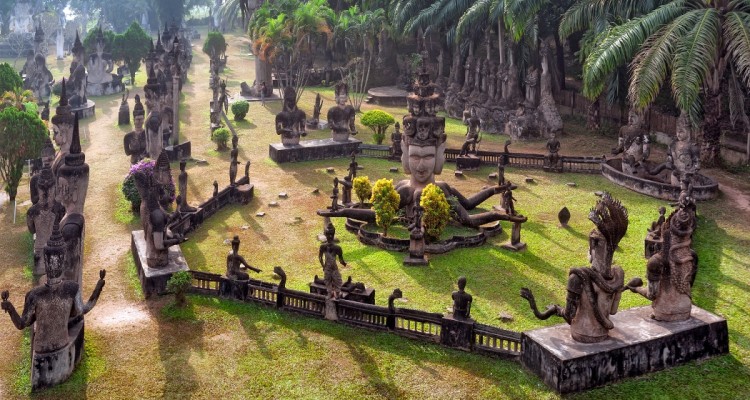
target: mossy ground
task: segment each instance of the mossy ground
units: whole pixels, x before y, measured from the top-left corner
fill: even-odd
[[[153,398],[558,398],[541,381],[513,362],[494,359],[255,306],[200,296],[190,296],[188,309],[176,309],[169,297],[143,301],[130,252],[130,231],[139,227],[137,217],[129,216],[119,188],[130,164],[122,149],[122,137],[131,127],[115,127],[120,96],[97,98],[97,116],[83,122],[84,149],[92,174],[86,205],[84,296],[89,296],[101,268],[107,268],[107,283],[99,303],[86,319],[87,350],[82,364],[69,382],[33,397],[57,399],[94,398],[118,399]],[[587,265],[587,236],[593,225],[585,217],[596,199],[592,192],[605,189],[624,202],[630,214],[630,227],[614,258],[629,277],[645,275],[642,238],[663,202],[625,190],[596,175],[547,174],[540,171],[508,169],[506,177],[520,186],[515,192],[518,211],[530,217],[521,234],[529,249],[517,254],[500,249],[509,229],[480,248],[458,250],[431,258],[428,268],[407,268],[402,265],[403,254],[378,250],[361,244],[343,228],[343,221],[334,221],[348,265],[341,273],[376,288],[378,305],[398,286],[405,295],[399,306],[445,312],[458,275],[468,276],[468,291],[474,296],[473,314],[477,321],[519,331],[562,322],[535,320],[518,292],[523,285],[532,288],[541,304],[564,302],[568,267]],[[240,138],[240,161],[252,160],[250,175],[257,196],[248,206],[227,206],[198,229],[182,247],[191,269],[223,273],[229,246],[222,243],[236,234],[242,239],[241,254],[253,265],[263,269],[258,278],[273,281],[272,268],[278,264],[287,271],[289,287],[305,291],[312,276],[322,272],[317,260],[317,235],[324,227],[314,211],[328,205],[332,178],[345,175],[348,159],[277,165],[268,158],[268,144],[279,140],[273,128],[274,115],[281,109],[281,102],[267,102],[266,108],[253,102],[246,122],[236,124]],[[747,196],[750,191],[747,172],[706,171],[722,183],[723,195],[715,201],[699,204],[699,223],[694,245],[701,259],[693,294],[696,305],[728,318],[731,354],[585,392],[576,398],[703,398],[707,399],[746,398],[750,390],[750,267]],[[193,158],[207,160],[207,164],[188,163],[190,203],[197,204],[212,194],[215,178],[223,188],[228,182],[229,152],[217,152],[208,135],[208,61],[197,45],[181,108],[182,135],[192,141]],[[28,180],[23,180],[19,193],[19,222],[12,225],[12,211],[6,204],[0,212],[2,222],[0,282],[18,308],[31,284],[24,272],[30,249],[23,217],[28,205]],[[29,394],[28,336],[16,330],[6,316],[0,322],[0,398],[22,398]],[[606,154],[614,139],[585,132],[575,120],[567,119],[562,154]],[[238,91],[240,81],[253,82],[253,61],[244,54],[248,40],[230,35],[230,68],[224,71],[230,90]],[[468,195],[493,182],[486,178],[493,168],[484,168],[457,179],[448,163],[441,178]],[[360,157],[361,175],[404,179],[404,174],[388,172],[394,162]],[[332,88],[307,88],[299,106],[310,115],[316,91],[323,97],[325,109],[334,104]],[[459,148],[466,128],[458,121],[448,120],[449,148]],[[501,149],[506,137],[485,135],[480,149]],[[515,151],[543,152],[544,142],[513,143]],[[559,228],[556,214],[565,205],[572,213],[570,228]],[[626,293],[621,309],[646,304],[641,298]],[[358,124],[359,138],[372,143],[370,130]],[[400,120],[406,109],[380,106]],[[141,71],[131,96],[140,92],[145,79]],[[329,132],[311,131],[307,139],[328,138]],[[500,312],[511,314],[514,321],[502,324],[497,317]],[[68,61],[52,68],[57,77],[67,70]],[[493,197],[479,208],[488,209],[500,200]],[[535,184],[523,183],[526,176],[534,177]],[[279,192],[288,192],[289,199],[278,199]],[[278,208],[267,207],[272,200],[280,203]],[[326,167],[335,167],[335,174],[326,173]],[[362,111],[376,108],[365,104]]]

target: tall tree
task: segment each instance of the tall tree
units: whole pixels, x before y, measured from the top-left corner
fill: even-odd
[[[152,43],[151,38],[141,27],[137,22],[133,22],[127,30],[122,34],[116,35],[113,42],[113,57],[115,60],[122,61],[127,65],[131,76],[131,84],[135,86],[135,76],[148,52]]]

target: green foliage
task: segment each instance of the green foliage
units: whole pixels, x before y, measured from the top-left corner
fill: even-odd
[[[445,228],[451,217],[450,211],[451,207],[445,196],[444,192],[436,185],[432,184],[428,184],[423,191],[420,201],[420,205],[424,210],[422,221],[427,235],[434,238],[438,238]]]
[[[231,133],[227,127],[221,127],[212,132],[211,137],[212,141],[217,144],[217,150],[221,151],[223,150],[227,150],[227,143],[231,135]]]
[[[2,63],[0,66],[0,94],[4,93],[8,91],[13,91],[23,86],[23,81],[19,73],[11,66],[7,63]]]
[[[381,110],[372,110],[364,113],[361,119],[361,123],[373,130],[373,138],[377,144],[381,144],[385,137],[385,130],[391,125],[395,123],[395,120],[393,116]]]
[[[377,181],[372,189],[372,195],[370,200],[376,215],[376,224],[384,229],[384,236],[387,236],[388,229],[394,221],[398,211],[400,200],[400,196],[393,186],[393,180],[382,178]]]
[[[360,177],[355,177],[352,182],[353,188],[361,204],[364,204],[366,200],[370,199],[372,195],[372,186],[368,176],[362,176]]]
[[[173,274],[168,281],[166,287],[167,291],[174,293],[176,301],[179,306],[185,305],[186,301],[185,292],[190,288],[192,281],[192,277],[189,272],[185,271],[178,271]]]
[[[207,35],[203,45],[202,51],[206,54],[210,56],[213,54],[216,56],[222,55],[227,49],[227,44],[225,39],[222,33],[215,31],[210,31]]]
[[[131,84],[135,85],[135,75],[139,69],[142,61],[148,53],[151,43],[151,38],[149,34],[145,32],[137,22],[133,22],[124,33],[115,36],[112,46],[112,55],[115,61],[123,61],[130,71]]]
[[[129,174],[123,182],[121,190],[126,200],[130,202],[132,210],[138,210],[140,206],[141,200],[139,193],[137,190],[134,177]]]
[[[231,106],[231,110],[234,115],[234,119],[237,121],[244,120],[245,117],[249,110],[249,103],[244,100],[240,100],[235,102]]]
[[[27,160],[37,158],[48,136],[47,127],[37,114],[19,110],[14,107],[8,107],[0,111],[0,176],[6,184],[6,190],[11,201],[15,200],[18,186],[22,176],[23,168]]]
[[[99,30],[98,28],[89,30],[86,36],[83,41],[83,43],[87,57],[92,54],[96,54],[96,42]],[[102,30],[105,45],[104,46],[104,52],[112,52],[114,40],[116,35],[113,31],[107,30]]]

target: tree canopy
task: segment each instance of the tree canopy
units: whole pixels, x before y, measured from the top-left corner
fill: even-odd
[[[44,123],[35,112],[29,112],[13,107],[6,107],[0,113],[0,176],[6,184],[6,190],[11,201],[15,200],[18,187],[26,160],[37,158],[48,136],[48,130]]]

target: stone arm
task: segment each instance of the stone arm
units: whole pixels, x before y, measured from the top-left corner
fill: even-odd
[[[275,119],[276,132],[278,136],[291,131],[289,128],[285,128],[283,122],[284,122],[283,118],[279,115],[277,115]]]
[[[87,314],[96,304],[103,288],[105,283],[106,270],[102,269],[99,273],[100,277],[88,301],[84,304],[80,295],[80,289],[78,295],[76,295],[74,304],[73,317]]]
[[[131,144],[134,139],[132,135],[128,134],[126,134],[123,138],[123,142],[125,154],[129,156],[134,154],[134,150],[131,148]]]
[[[26,218],[27,227],[29,231],[33,236],[36,232],[36,231],[34,219],[36,211],[34,206],[27,211]]]
[[[166,236],[167,215],[161,210],[156,210],[151,213],[152,231],[154,245],[157,250],[163,250],[169,248],[170,246],[184,242],[188,238],[185,238],[181,235],[176,234],[171,238],[167,239]]]
[[[482,190],[476,194],[468,198],[464,197],[461,193],[452,187],[446,184],[440,185],[445,193],[446,192],[453,196],[455,196],[461,206],[467,210],[472,210],[489,198],[503,190],[498,186],[492,187]]]
[[[326,244],[322,244],[319,248],[319,254],[318,256],[321,267],[324,267],[323,256],[323,255],[325,251]]]
[[[23,312],[20,316],[13,305],[8,299],[8,291],[4,291],[2,294],[2,301],[1,306],[3,310],[7,312],[17,329],[21,330],[33,324],[36,318],[35,311],[35,306],[31,300],[31,296],[27,294],[25,299]]]
[[[349,130],[351,135],[356,135],[357,133],[355,124],[356,114],[356,113],[353,108],[352,108],[350,112],[349,125]]]
[[[237,255],[237,259],[241,265],[245,267],[245,268],[256,272],[260,274],[261,270],[252,266],[247,263],[245,259],[241,256]]]
[[[557,315],[561,316],[566,322],[570,324],[572,320],[576,315],[579,304],[584,283],[578,275],[572,274],[568,278],[566,305],[564,309],[557,307]]]
[[[375,222],[376,220],[375,212],[370,209],[340,208],[336,210],[318,210],[317,214],[324,217],[343,217],[350,218],[361,221],[370,222]]]
[[[346,266],[347,264],[345,261],[343,257],[343,252],[341,247],[339,246],[335,246],[335,253],[337,256],[340,262],[343,266]]]

